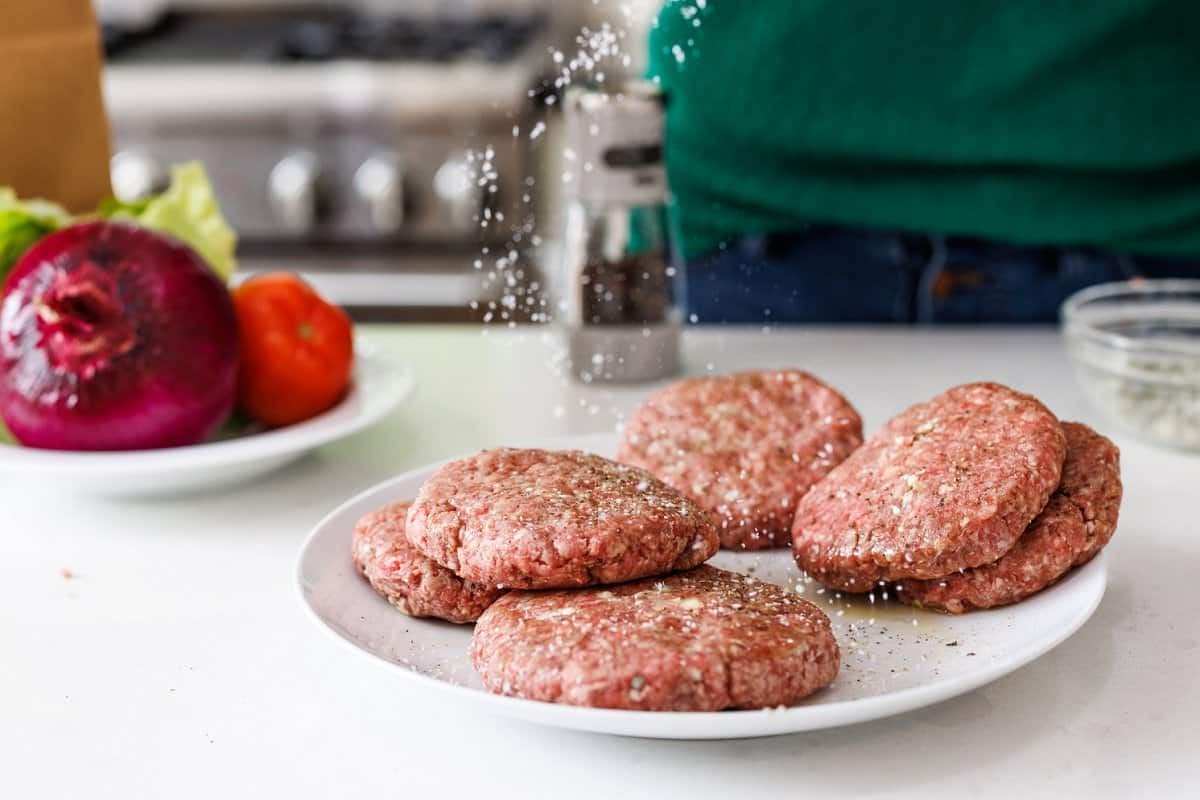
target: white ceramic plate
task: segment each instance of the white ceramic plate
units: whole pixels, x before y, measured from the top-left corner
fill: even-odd
[[[987,684],[1048,652],[1078,629],[1097,608],[1106,587],[1106,570],[1101,556],[1055,586],[1015,606],[955,617],[920,611],[877,597],[875,602],[842,596],[804,582],[786,550],[761,554],[721,552],[712,563],[794,587],[830,614],[842,651],[842,667],[834,685],[787,709],[706,713],[654,712],[590,709],[497,696],[484,690],[466,657],[472,627],[406,617],[384,602],[354,570],[350,555],[351,530],[359,517],[392,501],[411,498],[435,467],[431,466],[389,480],[347,502],[323,520],[305,542],[297,565],[301,601],[318,625],[338,640],[382,665],[413,691],[439,691],[447,702],[468,703],[484,711],[552,726],[628,736],[685,739],[743,738],[829,728],[889,716],[942,701]],[[610,456],[616,448],[612,436],[561,439],[556,446],[584,449]]]
[[[293,462],[315,448],[359,431],[391,414],[411,393],[416,383],[410,370],[371,349],[369,342],[359,339],[356,343],[357,356],[352,387],[340,405],[311,420],[284,428],[195,446],[157,450],[95,453],[51,451],[0,444],[0,471],[51,476],[83,492],[111,496],[154,496],[209,490],[239,484]]]

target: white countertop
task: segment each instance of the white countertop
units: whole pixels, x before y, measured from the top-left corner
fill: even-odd
[[[368,327],[364,333],[417,368],[417,398],[379,427],[329,448],[264,481],[224,494],[159,501],[110,501],[73,496],[68,488],[9,482],[0,488],[0,795],[16,798],[419,797],[705,797],[962,795],[978,797],[1025,795],[1178,797],[1200,785],[1199,722],[1200,593],[1194,579],[1200,548],[1191,504],[1200,493],[1200,459],[1153,449],[1120,435],[1126,490],[1120,528],[1109,550],[1110,587],[1098,612],[1074,637],[1035,663],[977,692],[921,711],[838,730],[758,740],[689,743],[622,739],[539,728],[436,703],[383,669],[334,645],[302,613],[292,584],[297,549],[314,522],[353,493],[407,468],[490,445],[520,444],[558,433],[611,430],[649,388],[581,388],[551,376],[542,331]],[[1112,434],[1112,427],[1084,402],[1054,331],[801,329],[776,331],[700,329],[685,334],[690,371],[793,364],[809,369],[843,390],[862,412],[869,431],[899,409],[962,381],[990,378],[1036,394],[1063,418],[1085,420]]]

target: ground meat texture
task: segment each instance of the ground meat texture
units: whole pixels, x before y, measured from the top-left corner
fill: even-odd
[[[956,573],[938,580],[907,580],[896,585],[896,595],[902,602],[957,613],[1015,603],[1055,583],[1075,565],[1089,561],[1110,539],[1115,529],[1122,488],[1119,472],[1119,451],[1113,443],[1086,426],[1078,423],[1063,423],[1067,440],[1067,454],[1060,485],[1044,509],[1010,551],[993,563]]]
[[[880,581],[935,578],[993,562],[1010,549],[1044,507],[1060,481],[1066,446],[1064,431],[1056,418],[1037,399],[992,382],[959,386],[897,415],[815,487],[800,501],[793,527],[793,554],[799,566],[823,585],[847,591],[866,592]]]
[[[562,588],[619,582],[694,567],[711,557],[718,548],[716,528],[708,514],[688,499],[643,470],[579,451],[562,452],[531,449],[496,449],[442,466],[423,485],[408,515],[408,538],[422,553],[466,579],[483,584],[508,588]]]
[[[504,591],[468,582],[424,556],[408,542],[405,532],[407,514],[411,502],[399,502],[367,515],[358,522],[354,531],[352,548],[354,564],[376,590],[400,611],[415,617],[433,617],[456,623],[473,623]]]
[[[1067,495],[1073,505],[1078,508],[1086,527],[1087,541],[1073,563],[1078,566],[1090,561],[1110,540],[1116,528],[1123,489],[1120,473],[1120,454],[1116,444],[1082,423],[1063,423],[1067,437],[1069,454],[1072,450],[1078,455],[1067,459],[1058,493]]]
[[[808,490],[863,442],[861,417],[842,395],[806,372],[788,369],[686,379],[671,385],[651,396],[629,419],[620,441],[618,460],[647,469],[715,515],[723,548],[754,549],[790,546],[792,522],[797,503]]]
[[[1078,510],[1068,499],[1056,495],[1009,552],[993,563],[955,573],[942,579],[922,580],[911,579],[895,584],[895,596],[902,602],[924,608],[939,609],[956,614],[1018,602],[1054,583],[1071,568],[1074,559],[1086,544],[1086,532]]]
[[[834,681],[841,655],[828,618],[820,609],[780,586],[705,565],[688,572],[609,587],[570,591],[515,592],[499,600],[479,619],[471,646],[471,658],[484,683],[493,692],[542,701],[592,707],[660,711],[712,711],[730,708],[750,709],[789,705]]]

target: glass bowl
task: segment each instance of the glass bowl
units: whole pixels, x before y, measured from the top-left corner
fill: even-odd
[[[1091,400],[1116,422],[1141,439],[1173,448],[1200,453],[1200,280],[1136,280],[1092,286],[1073,295],[1062,305],[1061,316],[1068,352],[1081,383]]]

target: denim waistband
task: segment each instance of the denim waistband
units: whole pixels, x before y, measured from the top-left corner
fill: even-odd
[[[1060,304],[1071,293],[1092,284],[1135,277],[1200,276],[1200,259],[1137,257],[1090,247],[1032,246],[1010,244],[969,237],[949,237],[817,224],[793,233],[742,237],[689,265],[686,298],[689,311],[699,321],[751,322],[765,320],[807,322],[1055,322]]]

